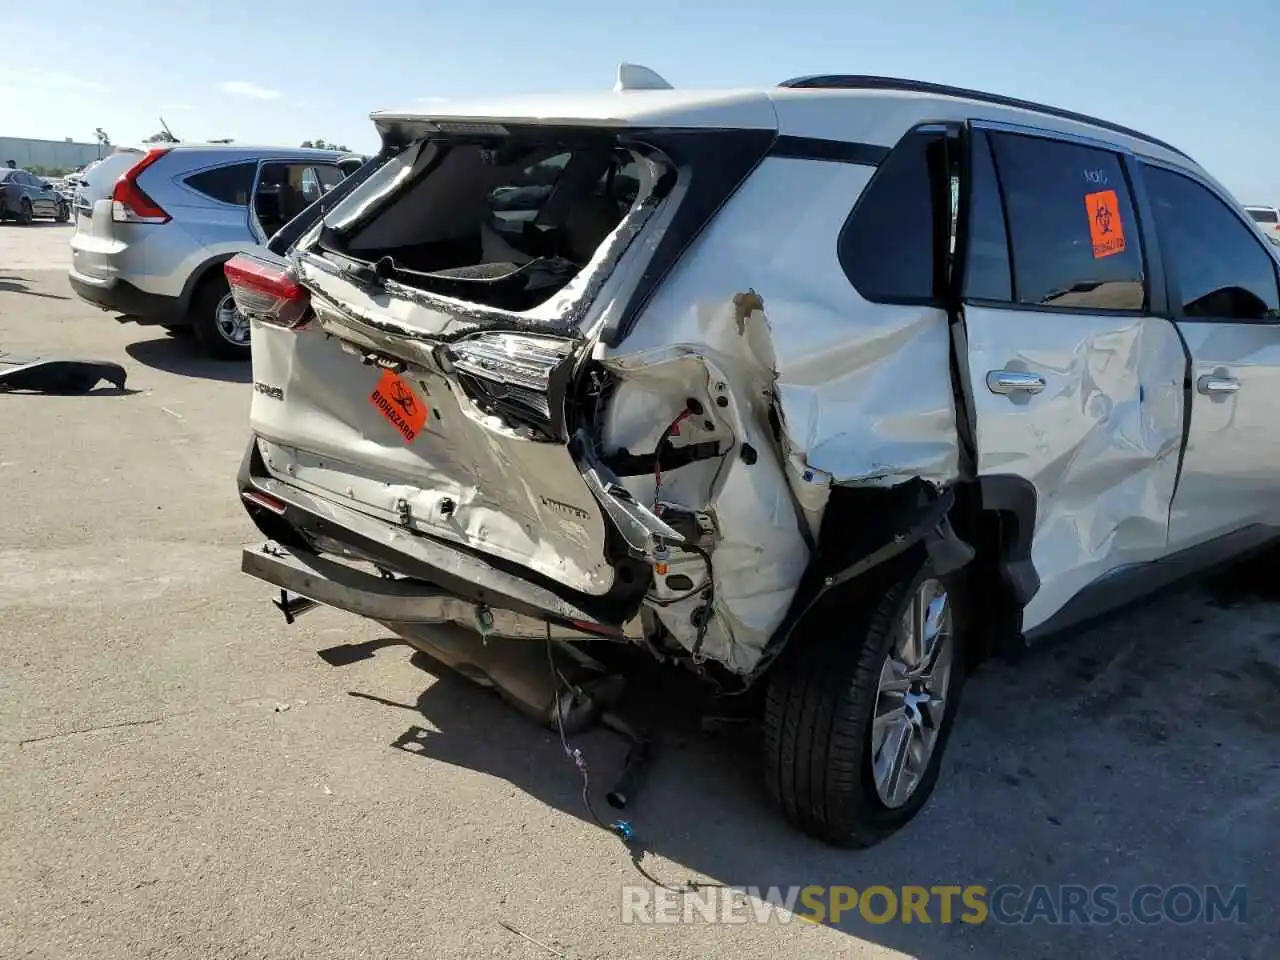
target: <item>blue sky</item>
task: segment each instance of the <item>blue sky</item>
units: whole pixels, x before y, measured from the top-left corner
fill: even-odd
[[[4,16],[5,51],[0,60],[0,135],[91,140],[94,127],[103,126],[116,142],[136,141],[158,130],[160,115],[181,138],[234,137],[240,141],[290,143],[320,137],[369,151],[377,144],[366,115],[376,108],[497,94],[609,88],[621,59],[650,65],[679,87],[769,86],[789,76],[821,72],[880,73],[989,89],[1091,113],[1145,130],[1183,147],[1245,201],[1280,203],[1280,0],[911,0],[864,2],[857,0],[646,0],[642,2],[493,0],[448,4],[426,0],[316,0],[290,5],[233,0],[20,3]]]

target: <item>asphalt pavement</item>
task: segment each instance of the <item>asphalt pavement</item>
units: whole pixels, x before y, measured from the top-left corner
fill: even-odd
[[[919,820],[881,846],[859,853],[831,850],[794,833],[765,805],[749,734],[703,732],[677,703],[646,791],[629,814],[637,835],[630,849],[592,823],[582,804],[580,778],[556,739],[467,681],[428,666],[374,625],[325,609],[286,626],[263,587],[238,572],[239,547],[259,539],[238,505],[233,478],[247,438],[248,368],[199,359],[186,339],[126,324],[74,298],[64,276],[70,227],[1,225],[0,230],[0,351],[116,359],[129,370],[128,389],[75,397],[0,394],[0,958],[52,960],[274,958],[554,957],[767,958],[1272,958],[1280,955],[1276,854],[1280,849],[1280,595],[1255,568],[1177,593],[1013,665],[993,664],[971,679],[937,793]],[[623,897],[692,881],[739,887],[985,886],[1115,888],[1245,889],[1245,912],[1218,923],[1013,923],[871,922],[856,908],[835,923],[737,922],[624,923]],[[597,799],[626,749],[610,732],[579,737]]]

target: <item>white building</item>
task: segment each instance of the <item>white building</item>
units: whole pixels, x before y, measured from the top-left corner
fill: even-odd
[[[112,147],[91,143],[75,142],[69,138],[60,141],[5,137],[0,136],[0,165],[7,165],[11,159],[20,168],[36,167],[77,169],[109,152]]]

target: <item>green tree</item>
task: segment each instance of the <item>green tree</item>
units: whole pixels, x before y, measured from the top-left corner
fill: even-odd
[[[346,152],[350,152],[347,146],[331,142],[321,139],[303,141],[300,147],[308,149],[310,148]]]

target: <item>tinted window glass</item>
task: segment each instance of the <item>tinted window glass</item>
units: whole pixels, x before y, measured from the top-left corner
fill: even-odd
[[[839,242],[839,257],[846,274],[862,296],[874,301],[931,300],[934,289],[934,215],[927,147],[941,139],[937,134],[909,133],[886,157],[856,204],[853,214],[843,229]]]
[[[1280,223],[1280,215],[1275,210],[1257,209],[1248,210],[1251,217],[1257,222],[1267,224],[1273,224]]]
[[[1024,136],[997,134],[991,136],[1011,234],[1015,301],[1021,304],[1103,310],[1142,310],[1146,301],[1138,227],[1119,157],[1110,152],[1076,144]]]
[[[985,136],[979,135],[973,142],[970,229],[965,282],[965,298],[1008,302],[1012,297],[1008,242],[998,183],[988,141]]]
[[[1253,320],[1277,317],[1280,301],[1274,260],[1248,226],[1212,192],[1187,177],[1163,169],[1148,167],[1144,173],[1160,233],[1162,251],[1175,272],[1182,310],[1186,316]]]
[[[344,177],[342,170],[335,166],[319,165],[314,168],[325,193],[337,185]]]
[[[256,172],[256,165],[252,163],[240,163],[204,171],[187,177],[185,182],[194,189],[212,198],[228,204],[247,206]]]

